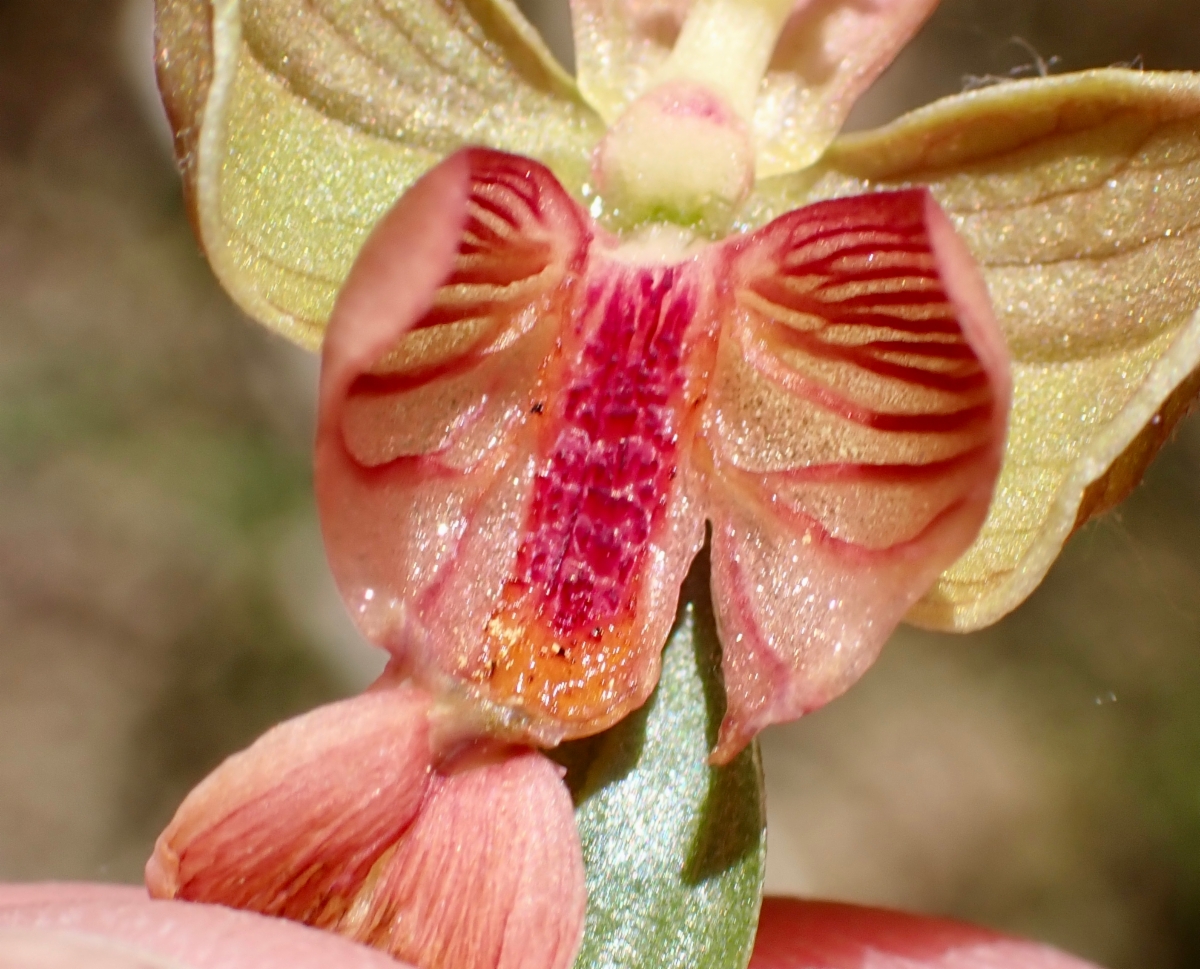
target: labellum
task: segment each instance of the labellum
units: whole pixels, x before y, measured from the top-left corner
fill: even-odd
[[[425,965],[507,965],[509,949],[492,930],[510,916],[542,926],[536,964],[566,965],[580,942],[582,874],[564,787],[535,748],[625,729],[655,689],[672,624],[705,598],[679,589],[710,533],[712,595],[726,704],[719,734],[705,737],[713,764],[733,763],[761,728],[819,707],[855,682],[902,618],[939,629],[971,629],[997,619],[1033,591],[1073,529],[1127,494],[1200,385],[1200,79],[1117,70],[1007,84],[944,100],[874,133],[834,139],[853,101],[933,8],[931,0],[686,0],[654,7],[620,0],[575,0],[578,84],[560,70],[533,31],[505,0],[157,0],[159,76],[198,233],[218,277],[249,314],[323,355],[315,479],[330,565],[363,634],[392,655],[386,680],[340,720],[329,749],[296,740],[293,755],[240,754],[186,801],[148,869],[155,893],[245,905],[331,927]],[[400,858],[445,857],[451,842],[429,791],[375,829],[370,811],[305,854],[323,804],[348,820],[366,788],[355,779],[333,800],[297,795],[295,827],[237,827],[287,797],[290,761],[340,777],[378,726],[368,708],[385,695],[413,712],[419,769],[390,781],[396,794],[463,786],[462,838],[476,867],[415,863],[393,879]],[[560,918],[537,886],[489,880],[499,831],[516,844],[543,825],[551,837]],[[593,838],[605,810],[582,801],[577,814],[591,872],[622,856],[617,833]],[[482,808],[510,771],[544,815]],[[496,917],[456,950],[458,892]],[[603,965],[602,946],[589,934],[584,963]],[[321,714],[279,729],[306,738]],[[671,958],[647,942],[648,966]],[[456,757],[483,749],[488,766]],[[756,911],[756,888],[736,903]]]
[[[406,320],[384,294],[400,284],[356,271],[340,299],[325,346],[317,466],[318,495],[333,572],[367,637],[389,649],[406,671],[462,700],[496,732],[545,746],[605,729],[642,704],[652,689],[684,576],[712,522],[713,582],[729,707],[715,758],[728,761],[761,727],[820,706],[860,675],[911,603],[969,543],[983,518],[1000,458],[1008,388],[1005,356],[971,259],[926,191],[911,190],[815,204],[722,243],[682,249],[664,232],[623,243],[591,222],[542,165],[475,148],[445,165],[466,168],[467,198],[459,250],[425,314]],[[370,243],[371,265],[394,265],[377,254],[387,242],[387,225]],[[379,320],[362,308],[367,285]]]

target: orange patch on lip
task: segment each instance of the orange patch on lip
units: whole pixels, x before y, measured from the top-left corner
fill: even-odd
[[[528,716],[553,722],[557,733],[565,730],[564,740],[592,734],[613,725],[638,705],[636,685],[642,664],[632,612],[609,618],[589,628],[570,631],[558,630],[534,601],[533,593],[514,583],[507,588],[500,607],[486,625],[481,659],[468,675],[490,701],[509,707],[518,707]]]

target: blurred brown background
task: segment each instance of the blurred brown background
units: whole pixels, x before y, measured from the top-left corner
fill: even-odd
[[[149,0],[0,0],[0,878],[137,880],[153,839],[184,792],[217,761],[278,719],[362,686],[379,662],[349,629],[326,574],[311,499],[309,460],[315,361],[246,322],[216,287],[190,235],[150,82]],[[1041,590],[1018,612],[986,633],[960,638],[901,631],[864,683],[825,711],[764,737],[770,804],[770,888],[955,915],[1050,941],[1118,969],[1200,967],[1200,420],[1190,420],[1124,510],[1080,533]],[[1153,69],[1200,68],[1200,32],[1194,0],[946,0],[930,24],[855,114],[861,126],[963,87],[964,77],[1033,72],[1039,55],[1053,71],[1135,61]],[[565,22],[562,0],[544,0],[537,13],[552,41]]]

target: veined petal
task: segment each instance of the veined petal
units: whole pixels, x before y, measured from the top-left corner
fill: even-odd
[[[412,290],[404,272],[429,245],[425,220],[404,215],[407,196],[385,222],[396,229],[373,234],[338,301],[323,357],[316,465],[317,495],[331,568],[353,616],[368,639],[391,651],[397,662],[433,689],[461,694],[473,685],[469,673],[495,671],[495,663],[483,656],[487,627],[514,566],[533,488],[534,454],[543,443],[549,398],[544,371],[555,354],[568,298],[575,290],[586,234],[582,215],[546,169],[526,159],[475,149],[447,161],[427,178],[454,179],[443,172],[462,161],[468,177],[465,220],[443,220],[458,249],[439,271],[419,274],[420,290]]]
[[[1009,83],[938,102],[874,133],[849,137],[835,144],[816,171],[762,186],[749,218],[753,225],[813,199],[916,184],[927,186],[949,214],[981,267],[1012,357],[1014,405],[1005,461],[993,506],[979,537],[913,610],[909,620],[934,628],[966,630],[987,625],[1017,606],[1041,581],[1069,535],[1087,519],[1123,499],[1200,390],[1200,75],[1104,70],[1054,78]]]
[[[706,423],[714,598],[721,634],[728,707],[714,759],[724,761],[769,723],[794,719],[839,695],[865,671],[908,608],[970,543],[984,517],[1001,460],[1010,390],[1005,351],[981,280],[965,247],[927,191],[913,190],[820,203],[782,217],[739,243],[732,267],[732,306],[724,324]]]
[[[646,265],[614,255],[547,169],[527,159],[476,148],[444,164],[466,163],[470,185],[458,253],[441,272],[417,272],[418,291],[409,288],[407,267],[430,244],[420,223],[397,210],[366,247],[335,309],[323,361],[316,472],[318,499],[331,565],[346,603],[363,632],[430,690],[465,701],[464,716],[485,716],[490,730],[542,746],[600,731],[640,705],[652,691],[687,567],[703,540],[703,525],[686,459],[707,374],[696,362],[712,344],[712,284],[696,259]]]
[[[936,0],[798,0],[779,39],[756,99],[752,122],[759,179],[797,170],[814,162],[837,133],[857,98],[888,64],[936,6]],[[633,100],[648,91],[655,82],[693,5],[709,0],[669,0],[657,4],[641,0],[572,0],[577,69],[581,91],[610,125]]]
[[[431,778],[433,757],[428,734],[429,697],[410,687],[381,690],[322,708],[272,729],[247,750],[233,756],[190,793],[159,838],[145,875],[152,896],[220,903],[332,929],[352,915],[356,896],[374,866],[410,827],[422,807]]]
[[[449,216],[424,235],[406,207],[432,204],[406,198],[371,239],[340,298],[325,349],[318,436],[317,493],[334,575],[361,629],[406,671],[493,731],[542,746],[600,731],[640,705],[652,690],[683,577],[703,538],[703,516],[713,522],[713,573],[729,707],[716,757],[727,761],[765,724],[797,717],[836,696],[864,671],[907,608],[969,543],[984,515],[1000,457],[1009,391],[1004,349],[972,259],[929,194],[918,190],[825,203],[783,217],[757,233],[696,251],[623,248],[597,233],[544,167],[478,148],[449,161],[418,188],[431,199],[436,185],[469,186],[458,257],[448,260]]]
[[[1006,937],[965,924],[850,905],[766,897],[749,969],[1095,969],[1093,965],[1046,946]]]
[[[495,969],[527,964],[568,969],[581,939],[585,899],[582,855],[570,798],[555,764],[530,751],[504,751],[442,760],[430,740],[430,698],[412,685],[381,683],[365,695],[322,708],[272,729],[251,747],[227,760],[187,797],[158,842],[145,876],[152,896],[215,903],[300,921],[369,944],[425,969]]]
[[[598,120],[514,5],[504,0],[388,0],[350,4],[328,0],[156,0],[159,81],[173,126],[193,216],[209,259],[226,289],[249,314],[308,348],[318,345],[336,294],[370,228],[421,173],[465,144],[485,144],[542,159],[570,186],[585,178],[592,148],[602,133]]]
[[[428,798],[410,832],[375,872],[375,880],[359,903],[364,912],[354,920],[352,936],[428,969],[472,967],[570,969],[581,941],[586,900],[582,855],[570,797],[554,764],[538,753],[528,751],[486,763],[462,762],[436,778]]]

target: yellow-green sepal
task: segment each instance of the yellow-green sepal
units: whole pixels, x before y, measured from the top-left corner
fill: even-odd
[[[1200,75],[1111,69],[999,85],[939,101],[879,130],[840,139],[812,170],[760,184],[743,215],[745,226],[759,225],[786,210],[824,198],[926,184],[947,212],[982,268],[1012,359],[1014,401],[1004,466],[989,516],[976,542],[910,613],[909,620],[932,628],[966,630],[987,625],[1015,607],[1038,585],[1074,529],[1127,494],[1152,456],[1195,397],[1200,359]]]
[[[548,164],[567,187],[577,190],[587,176],[591,151],[603,126],[510,0],[383,0],[368,5],[326,0],[156,0],[159,80],[174,127],[192,213],[206,254],[224,286],[247,313],[306,347],[318,346],[334,298],[371,226],[424,171],[463,144],[480,144],[533,157]]]

